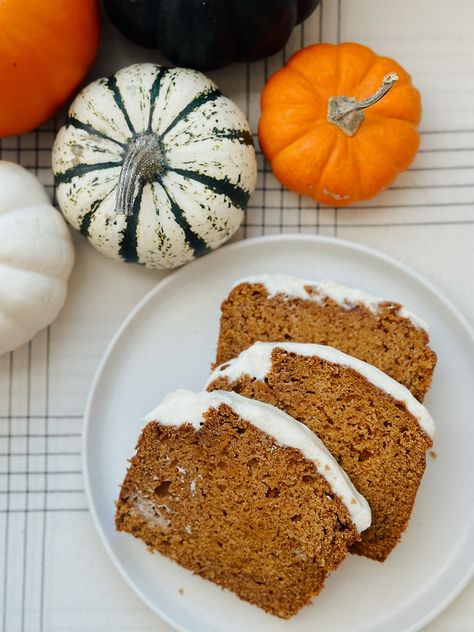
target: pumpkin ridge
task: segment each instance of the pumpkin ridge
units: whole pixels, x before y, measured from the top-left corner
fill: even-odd
[[[124,103],[122,95],[118,87],[116,78],[115,74],[107,78],[106,83],[107,88],[111,91],[113,98],[117,106],[121,112],[130,131],[135,136],[136,132],[130,118],[127,110]]]
[[[333,145],[329,145],[329,151],[325,160],[323,168],[319,175],[318,186],[321,186],[321,182],[324,181],[324,177],[329,166],[331,166],[331,155],[335,150],[336,146],[341,140],[345,140],[345,138],[341,138],[340,134],[336,134],[334,138]],[[332,206],[329,203],[328,206]]]
[[[329,98],[330,94],[330,91],[316,79],[312,83],[299,69],[289,65],[288,61],[288,66],[283,68],[279,70],[290,70],[296,74],[304,80],[311,92],[315,92],[315,88],[317,88],[318,92],[322,92],[325,96],[323,97],[317,94],[317,98],[325,98]]]
[[[356,86],[353,87],[354,92],[359,88],[360,84],[364,82],[369,74],[377,63],[379,58],[376,55],[371,64],[367,69],[365,73]],[[338,87],[339,85],[340,78],[339,75],[339,65],[338,67]],[[343,95],[345,96],[352,97],[355,95],[350,94],[348,95]],[[343,89],[337,91],[342,93]],[[332,95],[335,96],[341,96],[339,95]],[[383,77],[381,77],[382,81]]]
[[[94,201],[91,206],[90,210],[84,214],[79,227],[79,231],[83,236],[88,237],[89,235],[89,230],[91,222],[96,212],[99,207],[116,189],[115,185],[105,196],[100,199]]]
[[[370,142],[378,147],[383,150],[384,155],[385,154],[387,161],[390,161],[393,167],[397,168],[397,176],[404,162],[397,160],[397,157],[382,144],[372,137],[371,136]]]
[[[194,256],[200,256],[210,251],[211,249],[205,241],[204,239],[194,232],[186,218],[182,209],[174,199],[161,180],[158,179],[154,181],[161,185],[162,188],[170,203],[170,209],[177,223],[184,232],[186,242],[192,248]]]
[[[318,123],[314,125],[311,129],[307,130],[300,135],[287,145],[283,147],[270,158],[271,163],[272,162],[277,159],[280,155],[307,136],[312,134],[317,128],[322,127],[326,127],[327,125],[326,121],[322,119],[318,119]],[[332,149],[330,144],[328,144],[328,157]]]
[[[143,192],[144,188],[147,183],[143,180],[139,180],[138,189],[133,203],[132,212],[128,215],[126,215],[126,225],[122,232],[122,238],[119,245],[119,254],[126,262],[138,262],[137,243],[137,228]]]
[[[381,115],[370,111],[370,120],[375,120],[376,119],[380,121],[395,121],[399,123],[404,123],[411,127],[416,133],[418,125],[408,119],[394,116],[389,116]]]
[[[17,328],[21,329],[28,335],[28,339],[32,337],[31,332],[31,328],[29,327],[20,320],[17,315],[12,315],[7,312],[3,307],[0,311],[1,314]]]
[[[234,206],[243,210],[250,196],[250,193],[236,184],[234,184],[226,177],[222,179],[219,179],[196,172],[185,170],[177,167],[175,168],[169,168],[168,170],[176,173],[182,177],[196,181],[202,184],[216,193],[224,196],[230,199]]]
[[[200,108],[204,104],[210,101],[213,101],[223,95],[215,86],[202,92],[196,96],[183,108],[160,136],[160,140],[163,140],[166,135],[178,123],[183,120],[192,112]]]
[[[10,269],[20,273],[44,278],[51,284],[52,282],[58,290],[66,287],[66,283],[63,279],[53,276],[47,271],[41,272],[41,271],[26,269],[15,266],[10,266],[7,264],[1,264],[2,267]],[[11,316],[9,309],[5,309],[5,304],[2,303],[1,312],[9,318],[14,320],[14,322],[20,324],[26,332],[29,328],[22,322],[21,318],[22,314],[26,318],[31,318],[31,314],[30,311],[26,310],[19,314],[18,312]],[[14,311],[18,303],[17,304],[11,305],[11,306]],[[51,291],[47,294],[50,295]]]
[[[346,140],[347,143],[348,153],[351,157],[352,163],[356,177],[355,180],[355,184],[357,193],[357,197],[360,198],[361,194],[361,184],[362,176],[360,168],[359,162],[355,156],[348,138]]]
[[[161,88],[161,84],[164,77],[169,71],[169,68],[165,67],[160,67],[150,90],[149,96],[150,106],[149,116],[147,130],[149,133],[153,133],[152,126],[152,122],[156,104]]]
[[[65,122],[65,128],[70,126],[76,129],[84,131],[92,136],[96,136],[104,140],[112,142],[118,145],[124,149],[126,148],[126,144],[119,141],[96,129],[90,125],[70,115]]]
[[[393,71],[398,75],[397,86],[407,86],[414,87],[411,81],[411,77],[407,71],[396,60],[391,57],[383,56],[376,56],[374,62],[368,69],[364,75],[359,83],[358,87],[360,87],[360,83],[362,83],[367,80],[367,75],[372,72],[373,68],[376,64],[380,64],[381,61],[388,62],[390,66],[393,66]],[[382,71],[380,75],[387,74],[387,71]],[[382,76],[379,78],[382,79]]]
[[[61,173],[55,174],[55,185],[67,184],[77,177],[81,177],[94,170],[104,170],[114,168],[120,168],[122,164],[121,162],[112,162],[97,163],[95,164],[78,164]]]
[[[53,279],[59,283],[65,283],[61,277],[55,274],[55,268],[47,269],[40,271],[36,270],[32,270],[28,266],[28,264],[22,265],[5,263],[4,261],[0,261],[0,268],[8,268],[12,270],[23,272],[30,274],[36,274],[44,277]],[[63,238],[59,237],[58,239],[63,242],[69,244],[68,237]],[[2,311],[6,307],[2,304]]]
[[[331,94],[330,97],[337,97],[342,96],[351,97],[355,96],[351,92],[356,90],[360,83],[365,80],[366,76],[372,69],[377,60],[377,56],[372,49],[351,41],[347,41],[335,46],[336,46],[336,81],[335,94]],[[362,76],[354,86],[354,81],[351,86],[345,85],[341,85],[342,81],[342,70],[347,63],[347,57],[345,60],[344,56],[349,50],[349,57],[353,58],[357,56],[359,50],[366,49],[370,52],[371,58],[370,65],[367,67]],[[360,65],[359,60],[357,65]]]

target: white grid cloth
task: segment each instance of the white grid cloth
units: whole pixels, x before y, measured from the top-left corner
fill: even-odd
[[[0,358],[0,632],[164,632],[171,629],[143,606],[118,575],[100,543],[87,510],[80,465],[80,436],[86,395],[99,360],[115,329],[134,305],[165,274],[113,262],[96,253],[85,239],[75,234],[76,258],[67,304],[56,322],[26,346]],[[303,26],[296,29],[286,49],[272,58],[252,65],[240,64],[211,74],[221,88],[248,114],[253,131],[257,128],[260,92],[267,77],[301,46],[320,41],[358,41],[396,59],[408,69],[423,96],[422,145],[414,163],[383,196],[346,209],[325,208],[282,189],[258,152],[259,181],[239,237],[298,232],[337,236],[375,247],[409,264],[439,287],[474,322],[474,2],[459,0],[449,3],[438,0],[323,0],[322,5]],[[50,149],[63,115],[33,133],[0,141],[0,158],[21,163],[36,173],[53,195]],[[128,44],[104,19],[103,44],[90,78],[111,74],[121,66],[138,61],[163,61],[158,54]],[[474,632],[474,587],[472,583],[451,607],[425,629],[431,632]]]

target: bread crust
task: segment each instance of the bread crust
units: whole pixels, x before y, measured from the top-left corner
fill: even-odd
[[[272,368],[263,381],[244,375],[232,382],[226,377],[217,378],[209,385],[208,390],[232,390],[242,395],[272,404],[306,425],[319,437],[349,476],[355,487],[368,501],[372,511],[372,526],[362,533],[362,541],[352,546],[351,551],[382,562],[397,544],[408,524],[418,488],[426,466],[426,450],[432,446],[432,440],[422,429],[415,417],[407,410],[406,406],[375,386],[351,367],[332,363],[315,356],[301,356],[276,347],[272,353]]]
[[[217,409],[210,409],[205,415],[205,424],[197,431],[189,424],[178,427],[165,426],[150,421],[143,431],[121,489],[116,511],[116,526],[119,531],[126,531],[143,540],[152,551],[158,551],[199,575],[235,592],[238,596],[279,617],[289,618],[321,590],[326,575],[337,567],[347,555],[349,547],[360,538],[347,509],[326,480],[317,471],[315,465],[298,450],[277,445],[275,440],[235,414],[228,406],[222,405]]]
[[[414,325],[411,320],[398,314],[399,303],[382,303],[378,312],[374,313],[362,304],[348,309],[326,297],[322,305],[315,301],[288,297],[280,294],[270,297],[264,285],[260,283],[242,283],[234,288],[221,306],[220,328],[215,367],[233,358],[256,341],[273,342],[287,341],[326,344],[374,365],[408,388],[418,400],[422,401],[430,386],[436,362],[436,355],[429,345],[429,337],[425,330]],[[307,285],[306,290],[311,293],[311,287]]]

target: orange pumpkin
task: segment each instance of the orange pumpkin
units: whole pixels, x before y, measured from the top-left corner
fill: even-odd
[[[261,117],[259,125],[259,140],[264,153],[270,162],[275,175],[287,188],[331,206],[344,206],[372,197],[390,185],[397,175],[408,167],[415,155],[419,145],[418,126],[421,114],[420,96],[407,72],[394,60],[378,56],[367,47],[354,43],[344,43],[339,45],[319,44],[304,48],[293,56],[284,67],[273,75],[264,88],[261,99]]]
[[[0,0],[0,137],[17,134],[33,129],[53,115],[58,108],[65,102],[81,81],[95,56],[99,40],[99,13],[98,0]]]

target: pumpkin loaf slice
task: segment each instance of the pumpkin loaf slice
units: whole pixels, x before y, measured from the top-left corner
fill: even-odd
[[[310,281],[283,275],[263,275],[239,280],[223,303],[217,352],[216,366],[236,356],[255,341],[291,341],[330,345],[374,365],[407,387],[418,400],[422,401],[430,385],[437,356],[430,347],[426,324],[398,303],[377,298],[359,290],[348,288],[329,281]]]
[[[358,489],[369,502],[372,512],[372,526],[363,533],[361,542],[353,544],[352,551],[376,560],[383,561],[399,541],[408,523],[416,495],[425,467],[426,450],[432,446],[434,423],[425,407],[416,400],[406,388],[373,366],[327,346],[297,343],[256,343],[237,357],[214,371],[208,383],[208,389],[230,389],[243,395],[273,404],[305,424],[319,436]]]
[[[171,394],[149,415],[121,489],[116,512],[116,527],[143,540],[151,550],[158,551],[199,575],[235,592],[238,596],[282,618],[289,618],[321,590],[326,574],[336,568],[345,557],[351,544],[360,539],[360,532],[370,525],[370,508],[318,438],[304,426],[273,406],[247,399],[235,393],[193,393],[181,390]]]

